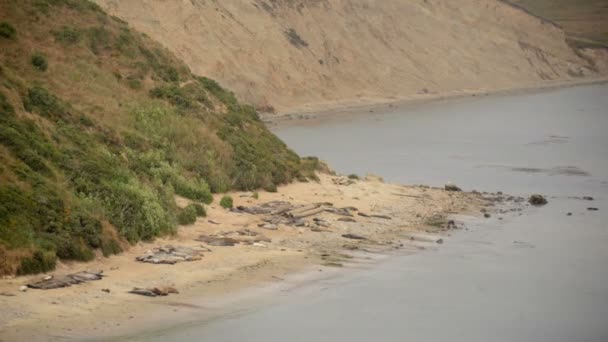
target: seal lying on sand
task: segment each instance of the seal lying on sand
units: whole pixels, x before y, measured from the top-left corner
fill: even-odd
[[[103,278],[103,271],[84,271],[79,273],[70,274],[62,276],[48,276],[38,282],[27,284],[27,287],[35,289],[45,289],[43,290],[59,288],[68,287],[75,284],[79,284],[84,282],[100,280]]]

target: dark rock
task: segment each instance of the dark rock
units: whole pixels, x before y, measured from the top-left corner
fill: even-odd
[[[585,196],[581,198],[584,200],[591,201],[595,200],[594,199],[594,198],[590,196]]]
[[[543,196],[538,194],[535,194],[529,197],[529,203],[535,206],[543,206],[547,204],[549,202]]]
[[[599,209],[594,207],[590,207],[586,209],[589,211],[598,211]]]
[[[458,227],[457,228],[456,224],[454,220],[450,220],[447,222],[446,229],[450,230],[448,229],[457,229]]]
[[[569,212],[568,211],[567,216],[572,216],[572,214],[573,213]]]
[[[339,218],[338,221],[343,222],[356,222],[356,220],[350,217],[341,217],[343,218]]]
[[[155,297],[158,296],[154,291],[147,289],[138,288],[134,288],[134,289],[128,292],[129,293],[134,294],[151,297]]]
[[[485,218],[489,218],[492,216],[488,213],[485,213],[484,216]]]
[[[444,188],[445,188],[446,191],[457,192],[459,192],[463,190],[457,186],[453,184],[446,184]]]

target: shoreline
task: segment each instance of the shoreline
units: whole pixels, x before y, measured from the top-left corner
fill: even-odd
[[[260,115],[265,124],[272,128],[287,127],[292,125],[317,123],[340,118],[341,119],[359,115],[384,113],[397,111],[409,106],[433,103],[450,100],[490,96],[509,96],[530,93],[537,93],[559,89],[590,85],[604,84],[608,82],[608,76],[599,76],[601,77],[586,78],[578,80],[564,80],[546,81],[528,86],[499,89],[485,89],[452,91],[447,93],[406,95],[400,98],[370,99],[365,99],[359,103],[355,100],[329,102],[316,105],[306,109],[298,109],[284,113],[272,114],[266,113]]]
[[[89,263],[62,263],[52,274],[59,275],[86,270],[103,270],[106,276],[102,280],[51,290],[30,289],[19,293],[19,287],[32,281],[41,279],[42,275],[17,277],[0,280],[0,303],[5,317],[0,318],[0,339],[39,341],[52,337],[58,339],[110,339],[187,323],[193,320],[200,321],[215,316],[242,299],[257,300],[276,290],[298,287],[322,277],[368,263],[373,259],[396,253],[414,253],[423,246],[403,242],[406,235],[421,232],[436,234],[450,234],[446,229],[447,217],[454,214],[480,215],[480,209],[488,205],[488,200],[478,193],[450,192],[435,188],[386,184],[375,176],[365,180],[348,182],[346,177],[321,175],[318,183],[296,183],[280,187],[278,193],[260,193],[260,199],[245,197],[246,193],[231,193],[237,205],[249,206],[280,200],[300,205],[331,202],[334,208],[357,207],[359,212],[391,217],[390,219],[353,215],[354,222],[339,221],[342,217],[329,212],[314,215],[328,223],[328,228],[279,226],[277,230],[265,230],[258,227],[261,216],[226,211],[215,204],[208,206],[208,216],[191,226],[181,226],[176,236],[138,244],[119,255],[106,258],[100,257]],[[202,260],[168,265],[143,264],[133,259],[154,247],[168,245],[192,247],[203,245],[193,240],[200,235],[222,232],[241,228],[249,229],[270,238],[273,242],[257,245],[239,245],[232,247],[209,247],[212,251],[204,254]],[[128,293],[133,287],[174,286],[180,292],[166,297],[149,298]],[[358,234],[368,240],[354,240],[342,237],[346,233]],[[188,200],[177,198],[178,205],[184,206]]]

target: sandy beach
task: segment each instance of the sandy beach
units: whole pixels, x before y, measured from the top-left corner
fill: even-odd
[[[380,253],[397,249],[414,253],[418,247],[402,243],[408,232],[424,231],[445,234],[446,217],[451,214],[462,213],[481,215],[479,209],[487,203],[479,193],[453,192],[421,186],[405,186],[383,183],[379,178],[371,176],[367,180],[349,181],[347,177],[320,175],[320,182],[296,183],[281,187],[277,193],[260,193],[258,200],[245,193],[232,193],[236,206],[252,206],[273,201],[286,201],[294,204],[331,203],[335,208],[352,207],[367,217],[355,213],[351,222],[338,221],[343,217],[330,212],[319,213],[313,217],[323,222],[325,227],[315,226],[312,217],[308,217],[309,227],[295,227],[280,225],[276,231],[257,227],[263,216],[232,212],[219,207],[219,197],[208,208],[208,217],[199,219],[194,225],[180,227],[177,236],[135,245],[123,254],[106,258],[100,256],[94,262],[61,264],[53,274],[58,275],[87,270],[103,270],[105,277],[101,280],[52,290],[29,289],[20,293],[20,287],[45,276],[11,277],[0,280],[0,302],[3,308],[0,320],[0,335],[3,340],[28,340],[33,341],[53,339],[118,336],[151,326],[158,327],[205,311],[204,303],[214,299],[229,298],[240,290],[260,284],[282,282],[288,274],[313,270],[317,273],[339,269],[344,265],[357,262],[357,253]],[[249,229],[271,239],[271,243],[258,243],[254,245],[210,246],[211,252],[206,252],[201,260],[170,265],[146,264],[134,261],[136,257],[155,247],[167,245],[191,247],[205,245],[193,240],[202,234],[215,234],[239,229]],[[174,286],[180,293],[164,297],[149,298],[128,293],[134,287],[146,287]],[[341,236],[348,233],[363,236],[366,240],[349,239]],[[177,197],[178,205],[186,205],[188,201]]]
[[[559,80],[536,82],[526,86],[504,87],[492,87],[476,89],[465,89],[442,92],[410,95],[387,98],[360,98],[355,101],[335,101],[318,103],[279,113],[265,113],[261,114],[263,120],[271,127],[276,126],[301,125],[309,122],[314,123],[324,120],[344,119],[354,115],[363,115],[373,113],[388,113],[401,111],[410,106],[462,98],[468,98],[486,96],[505,96],[536,93],[557,89],[567,88],[585,85],[603,84],[608,82],[608,76],[598,76],[575,80]]]

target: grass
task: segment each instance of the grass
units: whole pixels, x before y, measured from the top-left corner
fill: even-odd
[[[212,194],[236,190],[276,189],[278,185],[297,180],[316,179],[315,171],[323,167],[315,158],[302,160],[265,127],[253,107],[240,103],[234,94],[209,78],[193,75],[185,65],[161,46],[142,34],[131,30],[123,22],[110,18],[91,2],[83,0],[25,0],[0,2],[0,23],[11,22],[15,27],[0,24],[1,35],[12,39],[0,39],[0,187],[0,274],[29,274],[52,270],[58,260],[90,260],[98,250],[105,256],[120,253],[128,244],[176,233],[178,223],[192,222],[207,213],[203,204],[195,204],[180,210],[175,203],[176,193],[197,203],[207,204],[213,200]],[[229,196],[219,204],[230,208],[233,204]],[[9,32],[23,32],[29,33],[17,36]],[[46,56],[53,56],[51,68]]]

